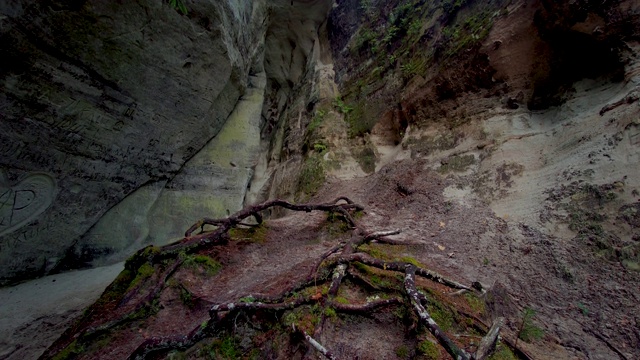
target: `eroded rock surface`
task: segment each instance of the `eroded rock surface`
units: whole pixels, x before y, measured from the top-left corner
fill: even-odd
[[[96,231],[101,231],[107,243],[114,242],[117,250],[144,239],[142,235],[132,236],[133,230],[112,232],[98,227],[85,242],[83,236],[107,211],[131,194],[145,198],[140,205],[142,212],[149,207],[162,184],[173,178],[193,156],[216,136],[242,96],[246,94],[252,63],[261,57],[266,15],[266,2],[212,1],[189,4],[188,15],[183,15],[163,2],[115,4],[98,1],[82,1],[69,3],[13,1],[0,5],[2,67],[0,73],[2,120],[0,124],[0,166],[6,175],[2,185],[2,204],[0,232],[0,276],[4,282],[45,273],[56,267],[74,266],[61,261],[70,245],[77,244],[70,259],[91,259],[103,253],[114,252],[109,246],[93,246]],[[135,191],[145,184],[146,190]]]

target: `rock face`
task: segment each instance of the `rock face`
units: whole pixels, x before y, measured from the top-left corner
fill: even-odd
[[[0,205],[0,284],[86,265],[96,266],[120,261],[147,244],[162,244],[181,236],[190,223],[204,216],[224,216],[241,208],[260,153],[265,153],[279,118],[268,114],[284,112],[294,90],[302,83],[313,59],[312,51],[331,6],[330,0],[266,0],[260,1],[218,0],[188,3],[186,15],[165,2],[112,4],[99,1],[45,2],[10,1],[0,5],[0,54],[4,60],[0,72]]]
[[[261,66],[267,9],[265,1],[216,1],[188,3],[188,15],[183,15],[162,1],[113,3],[100,1],[46,2],[11,1],[0,4],[0,90],[0,278],[2,282],[40,275],[56,267],[64,268],[69,262],[60,260],[68,253],[67,259],[91,259],[104,252],[120,250],[147,240],[145,227],[140,225],[166,184],[173,189],[188,186],[188,182],[175,177],[193,156],[218,134],[243,95],[251,102],[260,101],[245,90],[260,87],[261,80],[251,85],[250,72],[257,62]],[[86,236],[82,237],[108,210],[125,199],[127,203],[115,208],[129,223],[106,220]],[[156,236],[161,241],[178,234],[174,230]],[[162,211],[156,206],[153,211],[155,218]],[[75,244],[74,251],[66,251]]]

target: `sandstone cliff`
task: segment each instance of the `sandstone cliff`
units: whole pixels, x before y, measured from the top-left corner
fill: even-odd
[[[295,9],[287,1],[214,1],[189,4],[186,15],[162,2],[116,4],[88,1],[35,3],[14,1],[1,5],[3,65],[1,69],[1,140],[0,277],[6,282],[90,264],[97,265],[123,260],[143,245],[163,243],[182,235],[191,220],[206,214],[223,215],[241,208],[259,149],[262,105],[265,89],[276,96],[282,109],[292,88],[300,81],[320,23],[324,21],[330,4],[326,1],[301,2]]]
[[[16,1],[1,5],[1,54],[10,60],[0,68],[1,91],[0,276],[7,282],[81,266],[113,263],[149,244],[162,245],[182,237],[185,229],[203,216],[221,218],[262,200],[327,201],[349,194],[366,209],[353,236],[335,226],[336,214],[325,217],[302,214],[276,219],[254,232],[242,228],[228,236],[229,243],[201,250],[196,256],[212,257],[224,264],[220,274],[203,276],[203,264],[190,269],[181,257],[172,266],[151,261],[135,268],[142,256],[162,251],[153,246],[137,254],[97,303],[44,354],[118,358],[130,355],[151,338],[171,339],[196,333],[211,303],[247,303],[246,294],[285,294],[320,255],[373,227],[404,229],[393,240],[398,248],[375,244],[358,245],[353,250],[389,261],[415,262],[491,289],[463,299],[438,287],[423,290],[434,300],[429,307],[463,348],[474,349],[478,317],[487,323],[504,316],[502,356],[549,359],[637,357],[639,345],[640,225],[640,107],[640,5],[635,1],[465,1],[383,0],[236,1],[189,3],[186,16],[165,3],[104,5],[93,1],[32,3]],[[286,359],[313,351],[289,333],[289,317],[322,316],[319,340],[343,357],[428,357],[421,346],[434,340],[389,312],[376,315],[375,321],[334,318],[312,307],[301,312],[285,310],[268,319],[252,315],[190,343],[155,349],[169,356],[217,356],[228,339],[239,353]],[[343,294],[352,304],[368,303],[381,290],[379,274],[354,265],[363,277],[351,273]],[[90,331],[114,318],[125,320],[104,333],[108,347]],[[536,311],[532,327],[541,331],[537,339],[522,336],[527,312]],[[11,357],[44,349],[23,349],[19,339],[5,346]],[[313,295],[325,308],[334,298],[316,284]],[[16,324],[14,338],[30,336]],[[279,209],[265,216],[291,215]],[[135,303],[149,293],[153,301]],[[446,357],[442,348],[433,358]]]

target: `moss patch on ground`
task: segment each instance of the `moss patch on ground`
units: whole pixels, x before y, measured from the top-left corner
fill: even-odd
[[[263,243],[266,239],[268,231],[268,227],[264,222],[258,226],[245,228],[240,228],[240,227],[229,230],[229,235],[232,241],[245,241],[259,243]]]
[[[469,154],[467,155],[457,155],[449,157],[441,166],[438,170],[440,173],[457,172],[462,172],[467,171],[468,167],[476,163],[475,155]]]
[[[214,259],[206,255],[198,254],[191,254],[189,255],[182,255],[183,259],[183,266],[190,269],[199,270],[203,274],[208,276],[212,276],[216,274],[222,267],[220,263]]]

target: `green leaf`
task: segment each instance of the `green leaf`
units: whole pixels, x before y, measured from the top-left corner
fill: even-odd
[[[181,12],[185,15],[187,15],[188,11],[184,3],[180,0],[178,0],[178,7]]]

